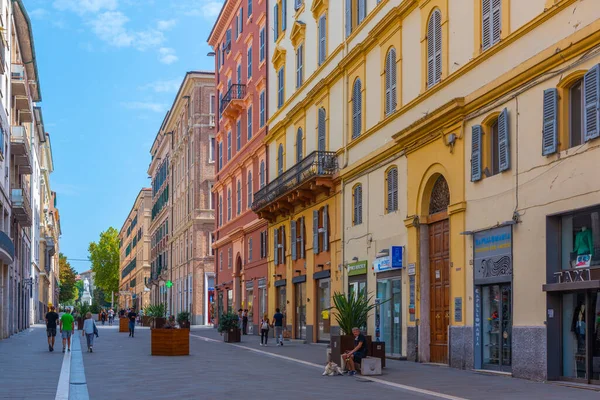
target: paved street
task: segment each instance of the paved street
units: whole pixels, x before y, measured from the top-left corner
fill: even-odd
[[[351,399],[363,399],[375,396],[380,399],[538,399],[599,399],[600,393],[589,390],[563,387],[556,384],[538,383],[500,376],[495,376],[403,361],[389,361],[383,376],[375,378],[327,377],[321,375],[326,353],[326,346],[286,342],[285,347],[260,347],[257,336],[244,336],[242,343],[234,345],[222,343],[220,335],[214,329],[192,328],[190,348],[191,355],[187,357],[150,357],[150,330],[139,328],[133,340],[124,333],[119,334],[116,327],[99,326],[100,336],[96,342],[94,354],[78,353],[74,345],[70,359],[71,396],[58,388],[63,358],[60,343],[53,354],[47,351],[44,328],[37,326],[0,343],[0,399],[127,399],[136,398],[159,399],[233,398],[262,399],[266,397],[281,397],[284,393],[281,385],[285,377],[285,399],[318,399],[336,397]],[[79,354],[83,355],[83,365],[79,366],[76,361]],[[85,349],[85,340],[81,339],[81,348]]]

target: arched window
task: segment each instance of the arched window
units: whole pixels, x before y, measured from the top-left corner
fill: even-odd
[[[396,51],[394,48],[390,48],[386,57],[385,72],[385,112],[386,116],[390,114],[396,110],[397,102],[397,74],[396,55]]]
[[[284,163],[284,153],[283,144],[280,144],[278,150],[278,156],[277,160],[278,170],[278,176],[282,174],[283,173]]]
[[[387,203],[386,212],[388,213],[393,212],[398,210],[398,171],[396,167],[392,167],[387,171],[386,178]]]
[[[357,225],[362,224],[362,184],[357,184],[353,189],[353,225]]]
[[[219,210],[219,226],[222,226],[223,222],[223,198],[221,194],[219,197],[219,206],[218,204]]]
[[[237,192],[236,196],[237,208],[237,215],[240,215],[241,213],[242,197],[241,180],[238,180],[237,183]]]
[[[320,108],[318,112],[318,151],[322,152],[326,150],[326,112],[324,108]]]
[[[360,79],[356,79],[353,86],[352,95],[352,138],[354,139],[359,137],[361,133],[362,129],[362,85]]]
[[[263,188],[265,185],[265,172],[266,174],[265,167],[265,163],[263,159],[260,163],[259,174],[259,178],[260,188]]]
[[[252,204],[253,192],[252,172],[248,172],[247,183],[247,207],[250,208]]]
[[[296,141],[296,162],[299,163],[303,158],[303,133],[302,128],[298,128],[297,132]]]
[[[231,188],[228,189],[227,200],[227,219],[228,221],[231,220],[232,212],[232,197]]]
[[[439,9],[435,9],[432,13],[428,22],[427,39],[427,86],[431,87],[438,83],[441,79],[442,69],[442,44],[441,21],[441,13]]]

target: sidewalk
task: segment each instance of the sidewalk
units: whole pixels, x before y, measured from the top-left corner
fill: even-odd
[[[375,377],[374,382],[383,381],[415,387],[426,390],[469,399],[502,400],[507,398],[529,400],[533,399],[556,400],[574,399],[581,400],[600,400],[600,386],[598,391],[560,386],[556,383],[541,383],[499,375],[493,375],[472,371],[468,371],[442,366],[424,364],[407,361],[399,361],[387,359],[385,368],[382,376]],[[258,349],[264,352],[280,356],[289,357],[294,359],[319,365],[324,365],[326,361],[326,346],[319,344],[303,344],[292,342],[285,342],[283,347],[273,345],[265,348],[259,346],[260,336],[242,336],[242,342],[237,344],[247,348]],[[215,328],[194,328],[191,334],[222,341],[222,338]]]

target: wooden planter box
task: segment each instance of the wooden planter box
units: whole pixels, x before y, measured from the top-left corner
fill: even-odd
[[[332,361],[343,367],[343,363],[341,359],[341,355],[347,351],[351,351],[354,347],[354,335],[342,335],[340,336],[332,336],[330,341],[331,353],[331,361]],[[367,349],[371,350],[372,337],[369,335],[365,335],[367,343]]]
[[[120,333],[129,332],[128,322],[129,322],[128,318],[119,318],[119,331]]]
[[[190,325],[190,321],[181,321],[183,322],[179,323],[180,328],[185,329],[190,329],[191,323]]]
[[[178,356],[189,355],[189,341],[190,329],[151,329],[151,354],[154,356]]]
[[[77,320],[77,327],[78,327],[77,329],[81,331],[82,329],[83,331],[84,319],[82,317],[78,317]]]
[[[146,327],[150,327],[151,325],[151,321],[152,321],[151,317],[145,316],[143,316],[142,319],[142,326]]]
[[[163,329],[166,323],[166,318],[154,318],[154,320],[151,327],[153,329]]]
[[[226,331],[223,332],[224,342],[229,343],[234,343],[241,342],[241,331],[240,329],[236,327],[237,328],[231,328],[230,330]]]

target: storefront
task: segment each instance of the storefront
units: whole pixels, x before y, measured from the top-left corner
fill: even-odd
[[[368,294],[367,289],[367,269],[368,263],[365,259],[365,261],[359,261],[352,263],[348,264],[347,271],[348,269],[348,296],[355,296],[360,293]]]
[[[254,281],[245,281],[246,294],[245,299],[244,308],[248,310],[248,320],[247,333],[251,335],[254,334],[254,323],[253,325],[254,317],[253,319],[254,311],[253,305],[254,303]]]
[[[474,369],[486,369],[507,372],[512,372],[512,280],[513,272],[512,249],[512,225],[509,225],[474,233],[473,240],[474,246],[474,317],[475,321],[474,334]]]
[[[267,282],[266,278],[262,278],[258,280],[258,296],[260,317],[262,318],[263,316],[267,314],[268,307],[267,298]]]
[[[315,284],[317,292],[317,308],[316,312],[317,320],[317,341],[322,342],[329,342],[331,337],[330,327],[331,328],[330,318],[331,296],[330,270],[325,270],[314,274]]]
[[[600,385],[600,205],[589,209],[580,210],[557,216],[549,217],[547,227],[547,283],[542,287],[547,294],[548,378],[566,380]]]
[[[402,283],[401,276],[403,264],[403,247],[399,246],[392,246],[391,253],[386,249],[381,257],[376,258],[373,262],[373,269],[376,275],[376,300],[381,304],[376,308],[375,317],[375,336],[374,341],[382,341],[386,343],[386,353],[390,356],[399,358],[402,354]]]
[[[294,325],[295,339],[306,339],[306,274],[292,278],[292,282],[294,285]]]
[[[284,328],[286,325],[287,306],[286,287],[287,282],[285,279],[281,279],[274,282],[275,290],[275,299],[276,303],[275,308],[280,310],[280,311],[284,316]]]

